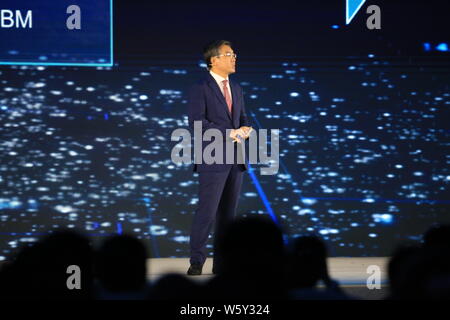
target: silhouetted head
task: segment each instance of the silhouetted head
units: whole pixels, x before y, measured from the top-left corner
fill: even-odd
[[[93,278],[92,273],[92,250],[89,240],[80,234],[71,230],[58,230],[44,237],[30,247],[24,248],[18,254],[13,263],[9,267],[9,273],[14,280],[15,286],[13,295],[17,298],[21,297],[32,299],[91,299]],[[71,289],[68,287],[68,279],[77,272],[75,280],[69,282],[81,289]],[[76,272],[70,269],[69,266],[75,266],[78,271]]]
[[[410,247],[399,247],[389,262],[388,270],[391,289],[391,298],[396,299],[450,299],[450,256],[447,251],[428,248]]]
[[[96,268],[97,275],[101,285],[107,290],[113,292],[117,292],[141,290],[146,285],[146,275],[147,271],[146,264],[146,260],[148,256],[146,247],[140,240],[132,236],[126,235],[119,235],[110,238],[105,241],[99,249],[97,253]]]
[[[290,248],[289,262],[290,260],[291,285],[297,288],[308,287],[312,287],[316,285],[318,281],[328,276],[327,265],[327,249],[325,243],[319,238],[315,236],[303,236],[294,239]]]
[[[184,275],[176,274],[166,274],[156,281],[152,289],[151,299],[160,300],[171,300],[175,299],[190,300],[200,299],[202,291],[200,285],[188,279]]]
[[[218,250],[222,253],[223,259],[224,272],[234,273],[251,276],[263,273],[267,276],[276,273],[282,272],[284,265],[284,248],[282,232],[272,220],[256,216],[237,219],[227,226],[226,230],[218,242]]]
[[[388,264],[388,274],[390,290],[392,298],[399,298],[414,294],[412,290],[415,290],[415,282],[410,280],[413,276],[413,271],[418,264],[421,258],[422,252],[421,248],[419,246],[409,245],[405,245],[397,248],[392,255]]]
[[[217,239],[216,253],[221,257],[221,267],[218,275],[209,282],[207,291],[214,297],[222,299],[283,299],[285,292],[283,279],[285,264],[284,246],[282,232],[273,221],[265,217],[255,216],[236,219],[225,227],[221,237]]]
[[[450,251],[450,225],[440,225],[430,228],[424,235],[424,248],[428,249],[435,248],[442,250]]]

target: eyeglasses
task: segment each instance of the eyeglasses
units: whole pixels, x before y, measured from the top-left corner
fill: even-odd
[[[231,53],[227,52],[229,53],[217,55],[216,57],[224,56],[228,57],[232,57],[236,59],[237,58],[237,54],[233,53]]]

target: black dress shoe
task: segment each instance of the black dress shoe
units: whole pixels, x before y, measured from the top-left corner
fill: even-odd
[[[187,275],[201,275],[202,273],[202,269],[203,265],[198,263],[194,263],[193,265],[192,263],[187,272]]]

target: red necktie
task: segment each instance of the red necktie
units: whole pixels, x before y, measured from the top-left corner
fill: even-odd
[[[227,85],[228,81],[229,80],[224,80],[222,81],[223,85],[223,90],[225,99],[228,106],[228,109],[231,115],[232,109],[232,103],[230,95],[228,89]]]

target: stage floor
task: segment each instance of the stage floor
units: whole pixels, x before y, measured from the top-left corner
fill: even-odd
[[[356,258],[328,258],[328,267],[331,277],[339,283],[347,293],[358,298],[376,300],[384,298],[388,293],[387,269],[388,257],[360,257]],[[163,275],[169,273],[176,273],[185,275],[189,265],[189,258],[155,258],[153,259],[148,259],[147,266],[148,267],[147,274],[148,279],[153,282]],[[367,279],[371,274],[367,273],[367,268],[372,265],[379,266],[381,273],[381,289],[368,290],[367,286]],[[196,281],[205,281],[214,276],[212,273],[212,259],[208,258],[203,268],[203,274],[200,276],[189,276],[189,279]]]

